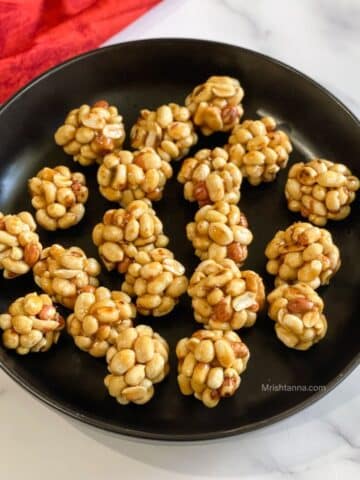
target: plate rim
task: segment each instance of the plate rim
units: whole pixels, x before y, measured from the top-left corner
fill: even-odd
[[[339,374],[325,385],[325,389],[313,393],[307,398],[296,405],[277,414],[244,426],[224,429],[214,432],[185,434],[173,433],[158,433],[116,425],[76,411],[54,399],[29,383],[0,360],[0,368],[11,378],[24,389],[53,410],[60,412],[76,420],[99,429],[129,437],[160,441],[202,441],[223,438],[264,428],[274,424],[304,410],[315,403],[333,390],[360,365],[360,350],[349,363],[343,368]],[[0,122],[3,112],[36,84],[51,75],[74,63],[96,55],[106,50],[117,50],[119,46],[123,47],[153,43],[202,44],[234,48],[243,53],[249,53],[292,73],[300,77],[305,81],[321,91],[327,96],[355,122],[356,126],[360,128],[360,119],[340,100],[330,91],[306,74],[278,59],[251,49],[229,43],[194,38],[178,37],[156,37],[152,38],[122,42],[111,45],[97,48],[75,56],[47,70],[33,79],[10,97],[0,108]]]
[[[252,423],[247,425],[235,427],[213,432],[184,434],[174,433],[160,433],[120,426],[85,415],[63,405],[42,392],[22,379],[21,376],[14,372],[0,361],[0,366],[3,371],[26,391],[56,412],[62,413],[73,419],[104,431],[123,435],[127,437],[157,441],[186,442],[195,442],[219,439],[258,430],[265,427],[269,427],[296,414],[297,414],[314,404],[332,391],[360,365],[360,351],[349,364],[332,380],[325,385],[325,389],[320,390],[310,395],[307,399],[288,409],[280,413]]]
[[[29,82],[11,95],[4,103],[0,105],[0,114],[8,108],[12,102],[16,100],[21,95],[31,88],[37,83],[52,74],[66,66],[106,50],[115,50],[120,46],[128,46],[140,44],[162,42],[185,43],[193,43],[213,45],[235,48],[242,51],[262,58],[269,62],[277,65],[297,75],[320,90],[327,95],[338,105],[356,122],[358,127],[360,127],[360,118],[332,92],[311,77],[300,70],[276,58],[249,48],[225,42],[221,42],[214,40],[207,40],[199,38],[185,37],[152,37],[143,39],[120,42],[114,44],[96,48],[74,56],[54,66],[35,77]]]

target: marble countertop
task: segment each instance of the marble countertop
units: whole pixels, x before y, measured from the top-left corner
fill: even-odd
[[[171,480],[245,478],[274,480],[292,478],[298,480],[337,479],[360,479],[360,369],[358,368],[333,391],[314,405],[288,419],[258,431],[212,442],[174,444],[136,440],[110,434],[76,422],[46,407],[18,386],[0,371],[1,479],[8,480],[62,479],[113,480],[120,478]],[[317,80],[342,100],[356,115],[360,117],[360,100],[358,89],[360,82],[360,4],[358,0],[303,0],[299,2],[284,0],[166,0],[142,18],[107,42],[109,44],[142,38],[159,37],[192,37],[226,42],[242,46],[268,54],[289,64]]]

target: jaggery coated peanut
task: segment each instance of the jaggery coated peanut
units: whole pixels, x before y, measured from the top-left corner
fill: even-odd
[[[65,324],[64,320],[56,309],[48,295],[34,292],[19,298],[10,305],[7,312],[0,315],[0,327],[3,331],[2,338],[5,347],[11,349],[15,349],[18,354],[24,355],[33,352],[44,352],[50,349],[52,345],[57,343],[61,331]]]
[[[305,222],[296,222],[289,227],[284,231],[280,230],[268,244],[264,253],[268,259],[266,268],[269,273],[276,276],[275,281],[275,286],[279,286],[284,283],[291,284],[299,282],[305,282],[315,290],[321,285],[326,285],[339,269],[341,264],[339,248],[333,243],[332,235],[326,230]]]
[[[92,258],[88,258],[83,250],[77,247],[65,248],[57,244],[55,244],[43,250],[39,261],[33,266],[34,279],[37,285],[55,301],[70,309],[74,308],[75,302],[79,294],[83,292],[93,292],[99,283],[97,277],[100,273],[100,265],[96,259]]]
[[[133,126],[130,134],[132,147],[138,149],[145,147],[152,147],[162,159],[168,162],[172,160],[179,160],[187,154],[192,146],[196,144],[198,139],[197,135],[194,131],[194,127],[190,118],[191,114],[188,108],[172,103],[166,105],[162,105],[154,111],[146,109],[141,110],[140,115],[136,122]]]
[[[275,321],[275,329],[277,337],[288,347],[300,350],[306,350],[318,342],[325,336],[327,329],[327,320],[323,313],[324,304],[322,300],[319,296],[308,284],[302,283],[297,283],[290,286],[286,284],[282,285],[271,292],[267,298],[269,305],[269,309],[268,313],[270,318]]]
[[[156,334],[151,327],[144,325],[137,325],[139,326],[124,329],[118,334],[115,345],[109,348],[106,356],[109,373],[105,378],[104,382],[109,391],[109,394],[117,400],[120,404],[125,405],[131,402],[141,405],[149,401],[154,396],[154,385],[162,381],[169,372],[169,364],[168,360],[169,348],[166,340],[157,333]]]
[[[206,205],[199,209],[195,216],[195,221],[188,224],[186,228],[187,236],[192,243],[195,249],[195,253],[201,260],[212,259],[216,261],[220,261],[226,258],[230,258],[239,266],[243,265],[248,253],[247,248],[252,241],[253,237],[251,232],[248,228],[247,220],[245,216],[236,205],[231,205],[224,201],[220,201],[212,205]]]
[[[229,138],[228,143],[225,147],[229,154],[230,160],[236,164],[240,169],[243,175],[252,185],[256,186],[263,182],[269,182],[273,181],[280,170],[286,167],[292,148],[289,138],[286,133],[280,130],[276,130],[276,121],[271,117],[264,117],[259,120],[247,120],[234,127]]]
[[[220,330],[198,330],[189,338],[183,338],[177,343],[176,352],[178,360],[178,385],[183,395],[193,395],[205,405],[210,408],[215,407],[222,398],[232,396],[238,388],[241,380],[240,376],[246,369],[250,355],[247,347],[236,333],[232,331],[224,332]]]
[[[102,164],[99,168],[97,175],[100,191],[103,196],[110,201],[114,201],[119,202],[124,208],[133,200],[146,198],[152,201],[161,200],[166,182],[172,175],[173,171],[171,165],[167,162],[161,159],[153,148],[146,147],[136,152],[124,151],[117,151],[105,156]]]
[[[85,209],[84,205],[88,198],[88,190],[86,186],[86,180],[84,175],[78,172],[72,173],[70,169],[64,166],[58,166],[54,168],[46,167],[39,171],[36,176],[30,179],[28,183],[33,206],[36,210],[36,220],[43,228],[53,231],[57,229],[66,229],[80,222],[85,213]]]
[[[350,204],[355,200],[356,192],[360,186],[359,178],[353,176],[349,168],[342,164],[330,162],[329,160],[315,158],[307,163],[300,162],[293,165],[289,171],[288,178],[285,188],[285,195],[288,203],[288,207],[291,211],[298,212],[304,217],[308,218],[310,222],[318,226],[325,226],[328,220],[341,220],[345,218],[350,214],[351,210]]]
[[[245,327],[251,327],[256,321],[257,313],[264,306],[265,294],[263,282],[258,274],[250,270],[240,271],[233,260],[227,259],[217,262],[211,259],[200,262],[189,282],[188,293],[192,299],[195,321],[204,324],[205,328],[219,330],[235,330]]]
[[[85,104],[78,108],[71,110],[65,119],[64,124],[57,129],[54,137],[57,144],[63,147],[65,152],[73,157],[74,161],[79,163],[84,166],[88,166],[97,162],[101,163],[104,156],[109,153],[122,147],[125,137],[125,131],[122,117],[115,106],[110,106],[106,100],[101,100],[90,106]]]
[[[42,246],[39,240],[39,236],[36,232],[36,224],[31,213],[23,211],[15,215],[5,215],[0,212],[0,271],[2,268],[4,278],[11,279],[27,273],[39,259],[42,251]]]
[[[185,199],[191,202],[197,201],[200,206],[221,201],[226,201],[227,203],[236,204],[240,198],[240,188],[242,181],[242,175],[239,169],[234,163],[230,162],[228,153],[219,146],[212,150],[208,149],[203,149],[197,152],[194,157],[185,158],[177,178],[180,183],[184,184],[184,195]]]
[[[156,317],[165,315],[172,311],[175,306],[178,302],[181,295],[185,293],[188,285],[188,281],[185,275],[185,267],[178,261],[174,259],[173,253],[164,248],[158,248],[147,251],[149,252],[142,251],[137,254],[129,267],[125,277],[125,281],[122,285],[122,290],[131,296],[137,296],[136,305],[138,312],[144,315],[151,315]]]
[[[156,247],[163,247],[167,245],[169,241],[168,237],[163,234],[163,225],[149,204],[141,200],[137,200],[130,203],[125,209],[109,210],[104,214],[103,221],[95,226],[92,235],[94,244],[98,247],[100,256],[104,264],[109,271],[116,269],[121,273],[126,272],[132,260],[139,251],[145,251],[150,250]]]
[[[125,328],[132,327],[132,319],[135,318],[136,310],[128,295],[119,291],[111,291],[104,287],[99,287],[93,292],[85,292],[80,294],[77,298],[74,308],[74,313],[69,316],[67,320],[67,328],[68,332],[73,338],[76,345],[82,350],[86,351],[93,356],[98,357],[105,356],[111,345],[114,345],[119,334]]]
[[[244,94],[244,92],[238,80],[227,76],[211,76],[206,82],[194,88],[191,94],[187,96],[185,103],[191,113],[194,124],[200,127],[201,132],[205,135],[210,135],[215,132],[221,131],[226,132],[230,130],[236,125],[243,114],[243,108],[241,104]]]

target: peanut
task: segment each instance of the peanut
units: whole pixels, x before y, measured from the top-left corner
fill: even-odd
[[[67,249],[58,244],[54,244],[43,251],[40,260],[33,266],[34,280],[38,286],[55,300],[68,308],[73,309],[77,296],[82,292],[88,289],[92,290],[98,283],[97,277],[100,273],[100,265],[95,259],[87,258],[85,253],[79,247],[71,247]]]
[[[39,240],[39,236],[36,232],[36,224],[31,214],[27,212],[21,212],[16,215],[3,215],[0,211],[0,270],[3,269],[4,278],[10,279],[28,273],[29,271],[38,260],[42,251],[42,246]]]
[[[240,375],[245,371],[250,355],[248,349],[235,332],[223,332],[219,330],[198,330],[189,338],[184,338],[179,341],[176,348],[176,353],[178,360],[178,384],[181,392],[185,395],[193,395],[198,399],[202,401],[204,405],[211,408],[217,405],[221,398],[233,395],[240,384]]]
[[[268,272],[276,276],[275,282],[277,286],[282,282],[290,283],[305,282],[315,289],[324,284],[327,284],[339,269],[341,264],[339,250],[333,243],[331,235],[327,230],[312,226],[310,223],[298,222],[293,224],[284,231],[277,232],[273,239],[269,242],[266,248],[265,253],[268,259],[267,268]]]
[[[210,135],[217,131],[229,131],[236,125],[243,114],[243,109],[241,103],[244,93],[237,79],[225,76],[212,76],[204,83],[196,87],[186,98],[185,103],[189,110],[195,124],[199,126],[201,131],[205,135]]]
[[[143,404],[149,401],[154,395],[154,389],[153,385],[162,381],[168,373],[169,369],[168,356],[169,347],[164,339],[149,327],[142,325],[135,327],[128,327],[124,328],[119,332],[114,345],[109,348],[106,357],[110,374],[106,376],[104,381],[110,395],[116,398],[119,403],[124,405],[133,402],[137,404]]]
[[[177,178],[180,183],[184,184],[184,198],[192,202],[197,201],[201,207],[212,202],[225,201],[231,204],[236,204],[240,198],[240,188],[242,181],[242,175],[240,171],[234,163],[230,162],[228,154],[224,149],[218,147],[212,150],[208,149],[199,150],[194,157],[185,158]]]
[[[84,175],[80,173],[72,173],[66,166],[58,166],[54,168],[45,168],[39,171],[37,175],[29,180],[28,184],[33,206],[36,210],[36,218],[39,224],[47,230],[66,229],[80,222],[85,213],[84,205],[88,198],[88,191]]]
[[[289,172],[288,179],[285,188],[285,195],[288,202],[288,208],[292,211],[300,212],[302,216],[306,217],[314,224],[320,226],[325,226],[328,220],[341,220],[347,217],[351,211],[350,204],[354,201],[356,192],[360,186],[360,180],[356,177],[352,176],[351,172],[345,165],[334,163],[324,159],[316,158],[308,162],[300,162],[293,165]]]
[[[2,339],[5,347],[11,349],[15,349],[18,354],[24,355],[33,352],[44,352],[50,349],[52,345],[57,343],[60,333],[64,326],[64,321],[47,295],[40,295],[36,293],[31,293],[23,297],[16,299],[9,307],[7,313],[0,315],[0,327],[4,330]]]
[[[278,287],[268,295],[269,309],[269,316],[275,323],[275,330],[278,337],[286,346],[300,350],[306,350],[318,342],[325,336],[327,329],[327,323],[326,318],[323,314],[324,303],[314,290],[307,283],[296,283],[290,286],[286,284]]]
[[[125,281],[122,286],[122,290],[131,294],[137,295],[136,305],[140,313],[144,315],[162,316],[168,314],[176,305],[180,296],[186,291],[188,283],[187,279],[184,274],[185,270],[182,264],[174,259],[172,253],[168,250],[164,248],[158,248],[149,251],[145,262],[141,263],[143,251],[134,256],[134,260],[125,277]]]
[[[163,228],[161,222],[147,202],[143,200],[136,200],[129,203],[125,209],[109,210],[104,214],[102,222],[96,225],[93,231],[93,241],[99,250],[99,254],[106,267],[110,271],[116,269],[121,273],[126,273],[136,255],[141,254],[145,255],[148,250],[152,248],[165,247],[168,243],[168,239],[163,233]]]
[[[251,326],[255,323],[258,311],[263,307],[265,295],[262,279],[253,271],[240,271],[234,262],[228,258],[218,262],[211,259],[201,262],[190,279],[188,293],[191,298],[196,320],[204,324],[206,328],[226,331]]]
[[[281,169],[286,167],[292,147],[288,137],[284,132],[276,130],[276,123],[274,119],[270,117],[265,117],[260,120],[253,121],[248,120],[234,127],[229,138],[229,143],[225,146],[225,150],[229,153],[230,161],[239,167],[244,178],[247,178],[250,184],[256,186],[263,182],[270,182],[274,180],[277,174]]]
[[[117,108],[108,104],[104,99],[91,106],[85,105],[71,111],[67,116],[63,125],[58,128],[54,137],[57,144],[63,147],[65,153],[72,155],[74,160],[84,166],[88,166],[96,162],[101,163],[104,155],[122,147],[125,137],[125,132],[122,117],[118,112]]]
[[[182,107],[174,103],[167,105],[162,105],[155,111],[144,109],[140,111],[140,115],[136,122],[133,126],[130,134],[132,147],[138,149],[145,147],[152,147],[161,158],[161,159],[167,162],[174,160],[178,160],[185,156],[189,151],[190,147],[196,144],[198,138],[190,119],[190,112],[186,107]]]

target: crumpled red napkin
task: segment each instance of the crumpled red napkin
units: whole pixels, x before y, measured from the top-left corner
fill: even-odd
[[[76,55],[95,48],[140,16],[161,0],[9,0],[0,0],[0,102],[4,101],[33,78],[55,65]]]

